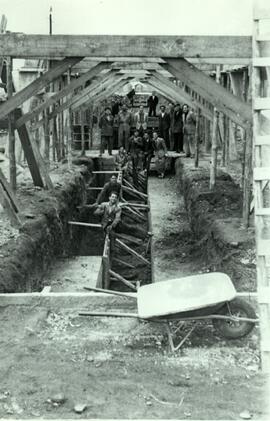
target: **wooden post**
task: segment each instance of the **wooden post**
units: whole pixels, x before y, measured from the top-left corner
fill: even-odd
[[[85,138],[84,121],[84,112],[81,108],[80,112],[81,128],[81,155],[85,155]]]
[[[200,124],[200,118],[201,112],[200,108],[197,108],[196,122],[195,139],[195,167],[196,169],[198,167],[199,159],[200,138],[200,132],[199,128]]]
[[[216,182],[217,159],[217,142],[218,126],[219,114],[215,107],[214,109],[213,123],[212,136],[211,159],[210,166],[210,190],[213,190],[214,187]]]
[[[245,158],[244,160],[245,164],[244,169],[243,192],[243,222],[246,229],[249,225],[250,206],[252,187],[252,169],[253,145],[253,141],[252,126],[250,129],[246,130],[245,151]]]
[[[43,114],[44,120],[43,128],[44,134],[44,155],[45,161],[48,167],[49,167],[50,163],[50,138],[49,127],[48,110],[45,110]]]
[[[9,164],[10,184],[11,188],[14,192],[16,189],[16,166],[15,145],[15,141],[14,118],[14,112],[11,112],[8,116],[8,121],[9,153]],[[12,98],[13,90],[12,67],[13,63],[11,57],[7,57],[7,88],[8,98]]]
[[[67,151],[68,167],[71,168],[72,160],[72,130],[71,111],[70,107],[67,111]],[[67,80],[68,84],[70,84],[71,80],[71,68],[68,69]],[[72,95],[71,93],[70,98]]]

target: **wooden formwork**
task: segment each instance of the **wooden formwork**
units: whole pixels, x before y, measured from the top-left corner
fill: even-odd
[[[262,115],[265,110],[270,111],[270,92],[263,92],[261,72],[270,64],[270,57],[266,57],[262,54],[261,43],[270,42],[269,34],[264,34],[261,30],[261,25],[262,20],[268,19],[270,24],[270,5],[261,10],[260,3],[258,0],[254,2],[254,22],[253,45],[253,62],[252,81],[253,93],[252,97],[253,113],[253,151],[254,155],[253,159],[254,163],[253,174],[255,215],[256,237],[257,261],[257,282],[261,336],[261,353],[262,369],[266,372],[270,373],[270,202],[270,192],[266,187],[270,180],[270,130],[267,134],[263,133],[262,120]],[[268,161],[264,158],[269,154]]]

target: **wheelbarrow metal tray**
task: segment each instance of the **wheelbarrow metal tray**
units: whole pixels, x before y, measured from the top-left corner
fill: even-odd
[[[137,294],[138,315],[140,318],[147,319],[172,315],[177,315],[181,316],[181,313],[185,313],[186,318],[188,312],[214,306],[220,303],[230,301],[236,297],[236,291],[228,275],[218,272],[201,274],[169,280],[162,282],[158,282],[140,287]]]

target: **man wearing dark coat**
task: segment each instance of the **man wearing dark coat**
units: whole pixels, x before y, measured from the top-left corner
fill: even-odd
[[[153,91],[151,96],[148,98],[147,103],[147,104],[149,108],[148,116],[152,116],[156,117],[156,108],[158,104],[159,100],[157,96],[156,95],[155,91]]]
[[[100,119],[99,126],[101,130],[101,137],[100,154],[101,157],[103,153],[107,145],[109,155],[112,155],[112,147],[113,129],[114,119],[111,113],[111,109],[107,107],[104,112]]]
[[[182,112],[180,106],[180,104],[176,104],[175,107],[174,111],[172,115],[171,127],[172,139],[173,150],[177,152],[183,152],[183,125]]]
[[[159,119],[159,136],[165,140],[166,145],[167,149],[171,149],[170,148],[169,131],[171,123],[170,114],[166,112],[166,108],[163,104],[160,108]]]

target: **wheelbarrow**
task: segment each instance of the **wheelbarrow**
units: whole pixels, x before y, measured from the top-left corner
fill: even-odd
[[[84,316],[129,317],[136,318],[143,321],[165,323],[170,346],[173,352],[178,350],[192,333],[200,320],[211,320],[215,329],[224,337],[228,339],[236,339],[244,337],[252,331],[256,322],[258,322],[255,311],[251,305],[242,299],[237,298],[237,293],[229,276],[223,273],[217,272],[194,275],[150,284],[139,287],[136,293],[127,293],[88,287],[86,289],[120,296],[131,297],[137,300],[137,313],[80,312],[79,315]],[[174,338],[177,332],[179,332],[187,321],[194,321],[193,326],[177,345],[174,342]]]

